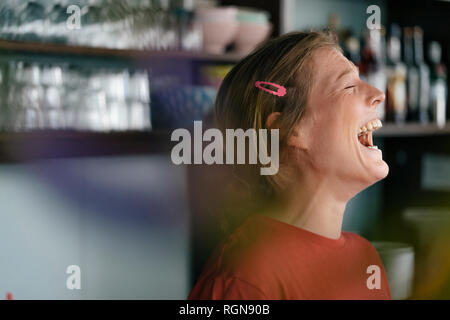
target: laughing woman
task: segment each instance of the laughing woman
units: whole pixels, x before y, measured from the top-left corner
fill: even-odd
[[[360,235],[341,231],[344,212],[348,201],[361,191],[386,177],[390,169],[383,160],[381,151],[372,145],[372,132],[381,126],[375,109],[385,98],[383,93],[361,80],[354,64],[344,57],[333,36],[326,32],[296,32],[268,41],[234,67],[222,83],[216,100],[215,117],[219,129],[279,129],[280,163],[278,172],[274,175],[261,176],[257,167],[246,170],[249,166],[241,166],[234,171],[242,185],[251,190],[246,203],[252,203],[253,207],[242,223],[219,244],[209,259],[200,277],[189,295],[189,299],[391,299],[390,290],[383,265],[374,247]],[[241,196],[244,189],[235,188]]]

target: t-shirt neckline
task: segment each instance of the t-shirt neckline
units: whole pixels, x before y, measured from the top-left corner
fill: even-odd
[[[302,237],[302,239],[306,239],[322,246],[331,247],[341,247],[345,245],[346,241],[345,232],[341,232],[340,238],[336,239],[329,238],[313,232],[290,224],[276,219],[265,215],[255,215],[255,217],[260,217],[262,218],[271,224],[282,228],[287,231],[292,232]]]

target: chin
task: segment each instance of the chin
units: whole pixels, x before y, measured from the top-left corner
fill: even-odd
[[[375,167],[374,168],[371,176],[374,177],[371,179],[372,181],[371,185],[377,182],[386,178],[389,173],[389,167],[386,162],[385,163],[382,159],[381,162]]]

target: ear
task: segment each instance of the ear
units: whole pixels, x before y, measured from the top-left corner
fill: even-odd
[[[290,136],[289,136],[287,140],[287,144],[289,147],[293,147],[299,149],[304,150],[308,149],[308,138],[306,130],[305,124],[306,123],[302,122],[295,125]]]
[[[266,128],[270,129],[272,128],[274,123],[276,120],[281,114],[280,112],[271,112],[273,113],[269,114],[266,120]]]

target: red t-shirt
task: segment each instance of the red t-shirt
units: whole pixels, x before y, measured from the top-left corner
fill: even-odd
[[[268,217],[255,215],[249,218],[232,234],[222,241],[209,259],[198,281],[187,299],[243,299],[247,300],[260,299],[270,300],[287,299],[392,299],[384,268],[375,248],[364,238],[354,233],[342,232],[340,239],[334,240]],[[368,267],[372,265],[378,266],[379,288],[368,285],[369,279],[371,284],[376,283],[372,275],[376,276],[371,269],[368,274]]]

